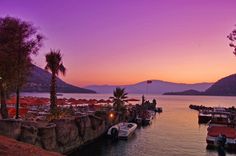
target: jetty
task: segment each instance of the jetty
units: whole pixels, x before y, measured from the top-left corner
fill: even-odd
[[[218,148],[218,150],[222,150],[227,149],[236,152],[236,109],[233,107],[226,108],[224,107],[207,107],[200,105],[201,106],[195,105],[190,105],[189,108],[192,109],[199,111],[198,118],[200,124],[203,123],[207,123],[208,127],[207,130],[207,134],[206,138],[207,148]]]

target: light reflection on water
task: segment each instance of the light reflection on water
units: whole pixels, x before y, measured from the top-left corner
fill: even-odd
[[[148,95],[147,99],[151,100],[156,97],[159,106],[163,107],[164,112],[156,116],[151,125],[146,127],[137,129],[136,134],[127,141],[120,141],[113,143],[107,139],[101,139],[94,143],[73,154],[74,155],[80,155],[107,156],[151,156],[155,155],[162,156],[184,156],[182,155],[191,156],[218,156],[217,151],[214,150],[212,151],[206,149],[206,140],[207,126],[203,125],[198,125],[197,111],[192,110],[187,107],[191,104],[210,106],[223,106],[227,107],[236,106],[236,97],[226,97],[204,96],[174,96],[152,95]],[[64,97],[68,98],[72,97],[77,98],[92,98],[99,99],[103,98],[106,99],[112,95],[106,94],[63,94]],[[128,96],[132,98],[137,98],[141,99],[142,95],[136,94],[132,94]],[[39,96],[49,97],[49,94],[36,94]],[[231,156],[236,154],[231,154],[227,153],[227,155]]]

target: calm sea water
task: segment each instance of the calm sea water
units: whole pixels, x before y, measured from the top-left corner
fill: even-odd
[[[146,127],[137,129],[135,135],[126,141],[111,142],[109,139],[105,138],[100,139],[96,142],[87,146],[79,151],[72,154],[74,156],[136,156],[216,156],[219,154],[214,150],[206,150],[206,142],[207,126],[198,124],[197,112],[188,108],[190,104],[210,106],[226,106],[224,107],[236,106],[236,97],[226,97],[204,96],[174,96],[152,95],[148,95],[146,99],[152,100],[153,98],[157,99],[158,105],[159,106],[163,107],[164,112],[156,116],[151,125]],[[106,99],[112,95],[106,94],[63,94],[64,97],[68,98],[72,97],[77,98],[92,98],[99,99],[103,98]],[[26,95],[30,95],[48,97],[50,96],[47,94],[23,94]],[[142,95],[132,94],[129,97],[141,99]],[[236,154],[232,153],[225,154],[231,156]]]

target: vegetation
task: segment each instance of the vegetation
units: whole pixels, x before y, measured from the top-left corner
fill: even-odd
[[[113,106],[114,110],[118,112],[119,113],[121,117],[118,119],[121,120],[124,118],[126,110],[125,105],[125,101],[128,97],[127,98],[127,93],[125,92],[125,88],[118,88],[120,87],[116,88],[113,92],[113,97],[110,98],[113,100]]]
[[[36,55],[41,45],[43,37],[37,33],[37,29],[33,25],[29,23],[13,17],[7,17],[3,18],[0,18],[0,62],[1,92],[1,112],[4,118],[7,118],[7,112],[5,98],[8,92],[16,91],[17,100],[16,105],[16,118],[20,117],[19,116],[19,95],[21,87],[25,84],[27,76],[30,72],[30,70],[32,63],[31,55]]]
[[[53,113],[56,109],[56,78],[61,72],[64,76],[66,72],[66,69],[63,64],[62,61],[62,56],[60,52],[60,50],[52,50],[47,54],[46,55],[46,61],[47,63],[45,69],[51,72],[52,74],[51,80],[50,93],[50,108]]]
[[[0,77],[0,98],[1,102],[0,100],[1,106],[1,111],[0,116],[2,116],[2,118],[8,118],[8,113],[6,105],[5,96],[5,87],[4,86],[6,85],[3,84],[2,77]]]
[[[58,119],[64,118],[65,117],[72,116],[74,115],[74,111],[72,107],[66,108],[62,108],[58,107],[52,111],[54,112],[52,113],[48,116],[47,117],[47,121],[51,122],[52,121]]]
[[[234,53],[236,56],[236,42],[235,44],[236,40],[236,29],[234,29],[227,37],[230,41],[230,42],[229,46],[234,48],[233,54]]]

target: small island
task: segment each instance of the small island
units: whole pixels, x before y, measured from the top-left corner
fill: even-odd
[[[185,90],[187,91],[179,92],[169,92],[162,94],[165,95],[204,95],[204,92],[200,92],[196,90]]]

